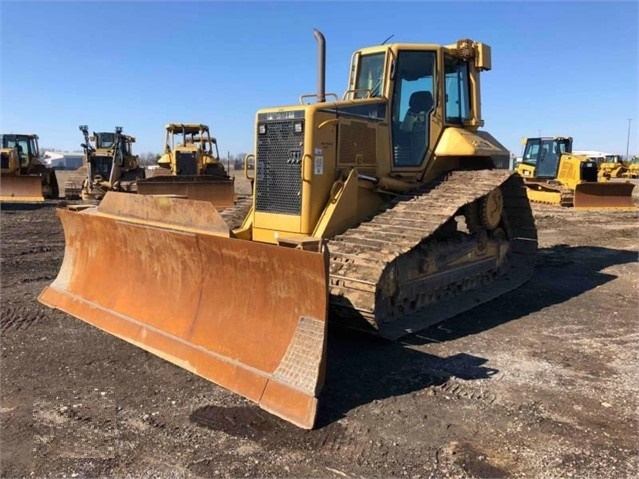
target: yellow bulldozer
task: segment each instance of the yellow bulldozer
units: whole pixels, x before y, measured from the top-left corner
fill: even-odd
[[[39,137],[35,134],[12,134],[0,134],[0,202],[43,202],[48,199],[57,199],[59,195],[59,187],[54,169],[47,166],[41,159],[38,142]]]
[[[636,209],[632,195],[634,184],[627,182],[598,181],[598,163],[584,155],[572,154],[572,137],[526,138],[522,161],[516,166],[516,171],[524,178],[528,197],[532,202],[543,203],[581,209]]]
[[[302,428],[314,428],[318,397],[325,378],[327,321],[393,341],[477,306],[524,284],[533,273],[537,249],[537,230],[521,176],[510,170],[493,168],[510,154],[481,126],[480,73],[491,69],[491,48],[468,38],[451,45],[396,43],[364,48],[353,53],[347,92],[341,98],[324,92],[325,36],[314,30],[318,46],[318,87],[316,95],[301,95],[299,104],[259,110],[255,118],[255,162],[252,205],[241,226],[232,230],[210,202],[157,196],[139,197],[109,191],[100,205],[82,212],[58,208],[65,235],[65,253],[59,276],[39,294],[39,302],[63,311],[258,403],[260,407]],[[113,244],[127,244],[118,256],[111,254]]]
[[[623,178],[632,178],[634,179],[639,178],[639,156],[635,155],[628,161],[627,166],[627,170],[621,174]]]
[[[145,169],[139,165],[137,156],[132,153],[132,145],[135,141],[134,137],[122,133],[123,127],[115,127],[114,132],[94,132],[90,137],[88,125],[80,125],[79,129],[83,133],[84,141],[81,145],[84,150],[84,164],[70,176],[65,183],[65,198],[70,200],[80,198],[84,201],[91,203],[100,201],[107,191],[117,191],[133,193],[137,192],[137,181],[145,177]]]
[[[175,195],[190,199],[208,201],[218,208],[227,208],[233,206],[235,201],[234,184],[234,179],[229,176],[220,160],[216,138],[211,137],[208,126],[203,124],[189,123],[171,123],[166,125],[164,153],[158,160],[158,165],[163,169],[142,181],[138,182],[138,193],[146,195]]]
[[[608,154],[610,155],[605,155],[602,161],[598,163],[598,181],[603,182],[618,178],[623,178],[625,173],[628,171],[628,162],[623,160],[622,155],[618,155]]]

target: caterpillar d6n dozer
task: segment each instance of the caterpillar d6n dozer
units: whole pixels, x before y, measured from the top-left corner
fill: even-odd
[[[634,184],[627,182],[598,181],[598,163],[584,155],[572,154],[572,137],[545,137],[543,138],[527,138],[523,157],[516,170],[524,179],[529,199],[534,202],[549,204],[580,209],[636,209],[632,195]]]
[[[532,275],[537,247],[537,231],[521,177],[513,171],[493,168],[493,161],[510,155],[489,133],[480,130],[480,71],[491,69],[490,46],[467,39],[448,46],[429,44],[387,44],[358,50],[352,57],[350,83],[343,98],[327,102],[324,87],[325,44],[322,33],[314,31],[319,47],[318,94],[301,96],[300,104],[257,111],[253,203],[242,225],[232,231],[209,202],[162,197],[138,197],[109,192],[98,207],[79,212],[58,208],[66,239],[65,257],[57,279],[38,296],[41,303],[64,311],[250,399],[268,411],[303,428],[312,428],[325,371],[327,320],[392,340],[448,318],[521,286]],[[118,255],[111,254],[113,243],[125,246]]]
[[[1,134],[0,139],[0,202],[43,202],[48,199],[58,199],[59,191],[55,170],[47,166],[41,161],[37,134]]]
[[[209,201],[218,208],[223,209],[233,206],[235,200],[234,179],[229,176],[221,163],[217,146],[217,140],[210,136],[209,127],[203,124],[187,123],[171,123],[165,126],[166,131],[164,153],[158,161],[158,165],[162,167],[165,171],[148,178],[138,183],[138,193],[146,195],[178,195],[189,199]]]
[[[116,127],[114,132],[93,132],[93,136],[89,136],[89,130],[87,125],[80,125],[79,129],[84,134],[84,141],[81,145],[84,150],[84,165],[74,172],[65,183],[65,199],[71,199],[82,198],[84,202],[92,203],[99,202],[104,196],[107,191],[118,191],[132,193],[137,193],[137,182],[145,177],[145,169],[139,165],[137,156],[132,153],[132,145],[135,141],[134,137],[122,133],[122,127]],[[95,142],[95,147],[91,142]]]

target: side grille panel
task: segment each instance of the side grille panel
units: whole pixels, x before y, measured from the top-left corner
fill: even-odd
[[[376,163],[376,130],[368,126],[367,122],[356,121],[352,121],[339,126],[339,165],[358,165],[357,155],[361,155],[361,164],[374,166]]]
[[[294,132],[294,123],[300,123],[300,120],[267,121],[265,134],[258,134],[256,177],[256,211],[281,214],[301,215],[301,163],[303,149],[302,142],[303,136]]]

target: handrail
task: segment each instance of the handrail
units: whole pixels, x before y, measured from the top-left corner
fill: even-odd
[[[299,97],[299,100],[300,104],[305,104],[304,101],[305,98],[316,98],[319,96],[316,94],[304,94]],[[326,92],[325,97],[329,97],[330,96],[335,98],[335,101],[339,101],[339,98],[337,94],[333,93],[327,93]]]

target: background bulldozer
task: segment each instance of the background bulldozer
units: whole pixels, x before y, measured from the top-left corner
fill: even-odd
[[[83,133],[84,141],[81,145],[85,152],[84,164],[70,176],[65,183],[65,199],[72,199],[82,198],[83,201],[90,202],[100,201],[108,190],[135,193],[137,190],[137,181],[145,177],[145,169],[138,164],[138,157],[132,153],[132,145],[135,141],[134,137],[122,134],[122,127],[116,127],[114,132],[95,132],[89,137],[88,125],[80,125],[79,129]]]
[[[621,175],[625,178],[639,178],[639,156],[633,156],[628,162],[627,166],[627,170]]]
[[[528,197],[530,201],[577,208],[616,208],[620,209],[635,208],[632,196],[633,184],[629,182],[620,183],[598,181],[598,162],[585,156],[572,154],[572,137],[546,137],[542,138],[527,138],[522,161],[515,170],[524,178]]]
[[[617,178],[623,178],[625,173],[627,172],[629,163],[623,160],[622,155],[606,155],[603,160],[598,165],[598,181],[606,181]]]
[[[1,134],[0,139],[0,202],[42,202],[46,199],[57,199],[59,195],[59,189],[55,172],[52,168],[46,166],[40,159],[38,136],[34,134]]]
[[[65,234],[66,250],[59,277],[38,296],[41,303],[64,311],[254,401],[264,409],[303,428],[313,428],[325,371],[327,320],[391,340],[419,330],[481,304],[520,286],[532,276],[537,249],[537,231],[521,177],[513,171],[493,167],[509,155],[489,133],[481,130],[480,72],[491,69],[491,47],[468,39],[449,45],[394,43],[361,49],[353,54],[348,87],[342,99],[328,101],[324,88],[325,47],[323,34],[315,30],[319,51],[318,94],[302,96],[296,105],[258,110],[255,120],[255,163],[252,206],[241,226],[232,231],[210,202],[109,192],[99,206],[81,212],[58,208]],[[113,244],[128,245],[117,255],[110,254]]]
[[[139,194],[164,195],[178,195],[191,199],[209,201],[216,207],[223,208],[233,206],[235,198],[234,189],[234,179],[229,176],[220,160],[216,139],[210,136],[209,127],[203,124],[187,123],[171,123],[165,126],[166,131],[164,151],[157,164],[165,170],[157,172],[152,176],[138,183],[138,190]]]

